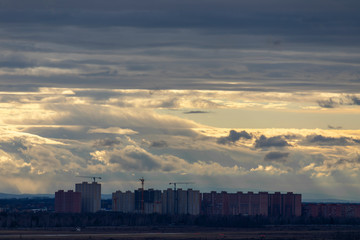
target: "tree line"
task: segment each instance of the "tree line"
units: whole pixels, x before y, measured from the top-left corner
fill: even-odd
[[[0,214],[0,228],[45,228],[68,227],[96,227],[107,226],[111,227],[122,226],[165,226],[186,226],[209,227],[228,227],[243,228],[260,227],[268,225],[286,225],[290,224],[297,225],[303,224],[307,225],[328,224],[339,224],[360,225],[360,219],[356,218],[330,218],[294,217],[290,218],[280,217],[251,216],[233,215],[229,216],[217,215],[200,215],[196,216],[190,215],[178,215],[142,214],[132,214],[113,212],[81,213],[82,214],[64,213],[42,212],[31,213],[33,212],[11,213],[4,212]]]

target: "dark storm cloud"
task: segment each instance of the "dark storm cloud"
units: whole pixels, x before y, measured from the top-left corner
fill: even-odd
[[[5,89],[47,86],[62,87],[81,87],[163,89],[199,89],[259,91],[279,91],[306,90],[310,89],[356,91],[349,85],[358,71],[356,56],[338,56],[337,52],[349,48],[358,48],[360,41],[359,27],[360,17],[357,10],[360,6],[360,1],[314,0],[310,1],[264,0],[245,1],[231,0],[151,0],[110,0],[106,1],[84,0],[73,1],[63,0],[48,1],[36,0],[0,0],[0,49],[13,53],[20,52],[28,57],[0,60],[0,68],[11,68],[0,71],[1,79],[0,88]],[[236,64],[230,67],[226,60],[235,58],[233,54],[222,51],[229,50],[270,50],[265,57],[251,56],[257,59],[274,59],[273,51],[286,50],[304,51],[311,55],[301,59],[305,64],[288,61],[295,57],[279,57],[266,66],[257,61]],[[48,67],[75,71],[65,74],[49,70],[35,76],[30,74],[35,67]],[[330,48],[335,56],[313,57],[313,51],[328,52]],[[240,79],[246,79],[251,85],[237,84]],[[333,107],[331,103],[319,102],[325,107]],[[81,57],[65,56],[64,53],[81,55]],[[309,63],[308,59],[319,60],[317,64]],[[247,54],[241,53],[241,58],[250,58]],[[237,69],[242,64],[246,73]],[[332,62],[330,67],[321,61]],[[337,77],[338,72],[347,73]],[[239,61],[239,53],[234,53]],[[21,68],[15,72],[10,69]],[[329,81],[328,74],[334,78]],[[319,77],[323,72],[328,75]],[[345,71],[344,64],[349,64]],[[304,70],[308,75],[301,74]],[[355,105],[359,99],[354,99]],[[214,53],[214,49],[221,51]],[[19,71],[25,69],[30,71]]]
[[[222,144],[233,143],[241,139],[241,138],[246,139],[252,139],[252,135],[250,134],[245,131],[238,132],[234,130],[232,130],[229,132],[229,136],[225,137],[222,137],[217,140],[217,143]]]
[[[15,92],[34,92],[38,91],[38,88],[42,86],[39,85],[33,84],[28,83],[30,84],[1,84],[0,82],[0,91]]]
[[[270,152],[265,155],[264,160],[267,161],[284,162],[286,161],[290,154],[291,153],[285,152],[279,152],[273,151],[275,152]]]
[[[118,139],[104,138],[106,139],[99,139],[95,141],[94,146],[95,147],[112,147],[121,143]]]
[[[110,99],[111,98],[115,98],[120,97],[123,95],[115,91],[104,89],[90,89],[92,90],[87,90],[83,91],[77,90],[74,91],[76,97],[83,97],[90,98],[96,101],[106,101]]]
[[[132,71],[148,71],[153,69],[153,67],[148,65],[138,64],[135,64],[127,66],[127,70]]]
[[[325,108],[333,108],[346,105],[350,106],[353,105],[360,105],[360,98],[354,95],[346,95],[346,96],[335,99],[333,98],[329,98],[328,100],[324,100],[318,101],[319,106]]]
[[[342,129],[342,127],[340,126],[336,126],[328,125],[328,128],[331,129]]]
[[[38,135],[43,137],[57,139],[75,139],[83,141],[89,139],[89,135],[86,132],[85,128],[80,128],[74,129],[63,127],[56,128],[54,127],[31,127],[26,129],[27,132]]]
[[[125,170],[136,170],[149,171],[162,168],[161,167],[161,165],[158,160],[159,159],[155,159],[155,157],[148,153],[143,151],[140,151],[136,149],[131,149],[133,150],[128,150],[121,154],[114,153],[111,157],[110,159],[110,163],[114,163],[118,164]]]
[[[351,101],[351,105],[360,105],[360,98],[359,98],[355,96],[349,96],[349,98],[352,102]]]
[[[360,140],[346,137],[337,137],[339,138],[332,137],[328,137],[320,135],[310,135],[306,137],[306,142],[310,144],[313,144],[325,146],[346,146],[350,145],[359,144],[360,142]]]
[[[6,140],[0,140],[0,149],[5,151],[7,152],[11,152],[20,153],[23,151],[27,150],[30,145],[25,141],[27,140],[19,137],[16,138],[10,140],[12,141]]]
[[[1,55],[0,53],[0,68],[20,68],[33,67],[37,65],[36,63],[31,61],[27,59],[23,56],[18,54],[16,55]]]
[[[345,158],[340,159],[333,164],[335,166],[343,165],[348,163],[353,164],[360,164],[360,156],[356,157],[358,158],[348,159],[343,159]]]
[[[169,147],[168,146],[168,145],[166,141],[162,140],[158,141],[155,141],[151,142],[150,147],[161,148]]]
[[[291,146],[284,138],[283,136],[278,136],[267,138],[266,136],[262,135],[261,134],[260,138],[255,141],[255,148],[260,148],[277,147],[284,147]]]
[[[240,31],[245,29],[256,33],[263,32],[269,32],[276,33],[285,32],[289,34],[326,34],[354,34],[354,29],[358,27],[356,23],[359,18],[356,10],[360,5],[357,0],[349,0],[345,3],[333,0],[324,0],[295,2],[283,0],[268,1],[264,0],[246,1],[226,0],[222,1],[210,0],[200,0],[196,1],[186,0],[179,1],[171,0],[154,0],[150,2],[145,0],[139,0],[135,2],[131,0],[107,1],[88,0],[70,1],[59,0],[45,3],[41,0],[21,1],[0,1],[1,15],[0,19],[1,23],[40,23],[46,25],[67,25],[99,27],[110,26],[123,26],[147,28],[151,27],[160,28],[191,28],[198,27],[202,28],[233,29]],[[281,40],[276,39],[271,42],[276,45],[280,44]],[[331,23],[330,26],[324,23]]]
[[[332,98],[331,98],[327,100],[322,100],[318,101],[318,105],[323,108],[334,108],[339,104],[335,102],[334,102]]]
[[[206,111],[201,111],[197,110],[199,111],[188,111],[183,113],[186,114],[201,114],[210,113]]]
[[[277,47],[284,44],[282,38],[296,42],[323,42],[335,44],[345,43],[358,45],[359,34],[356,34],[359,27],[356,23],[360,21],[357,10],[360,6],[359,1],[346,1],[347,4],[333,0],[326,0],[291,2],[284,0],[267,1],[265,0],[245,1],[227,0],[223,1],[215,0],[200,0],[196,1],[186,0],[181,1],[169,0],[154,0],[150,2],[145,0],[140,0],[135,3],[131,0],[115,1],[52,1],[45,4],[41,0],[33,0],[29,1],[0,1],[0,21],[3,27],[12,26],[13,30],[9,33],[17,34],[17,39],[31,37],[34,30],[40,31],[39,26],[43,26],[44,30],[53,32],[55,36],[47,40],[58,41],[69,45],[72,35],[60,35],[56,37],[57,32],[52,27],[98,28],[111,27],[132,27],[144,29],[162,29],[166,28],[177,29],[203,29],[217,35],[230,35],[227,41],[217,41],[217,47],[236,46],[236,41],[231,41],[231,35],[244,33],[249,34],[277,35],[284,36],[276,39],[266,40],[273,46]],[[156,41],[160,45],[168,44],[173,45],[184,44],[175,39],[171,41]],[[85,45],[94,42],[96,35],[83,40],[78,44]],[[36,29],[23,28],[20,33],[16,33],[16,28],[25,25],[35,25]],[[209,39],[202,47],[216,47]],[[111,46],[113,42],[106,42],[109,44],[98,44],[105,46]],[[129,43],[141,40],[134,38]],[[40,34],[39,40],[44,41]],[[148,44],[155,44],[147,40]]]

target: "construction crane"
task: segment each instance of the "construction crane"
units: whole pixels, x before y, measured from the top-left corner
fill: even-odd
[[[169,185],[174,185],[174,214],[178,214],[178,195],[177,190],[176,188],[177,184],[195,184],[192,182],[171,182],[173,183],[169,183]]]
[[[101,177],[93,176],[78,176],[76,177],[87,178],[93,179],[93,182],[96,183],[96,179],[103,179]]]
[[[117,202],[118,198],[115,196],[113,197],[114,203],[113,207],[112,205],[112,210],[114,211],[118,211]]]
[[[141,187],[142,192],[141,201],[141,210],[144,215],[144,183],[145,179],[143,177],[139,179],[141,181],[142,189]]]

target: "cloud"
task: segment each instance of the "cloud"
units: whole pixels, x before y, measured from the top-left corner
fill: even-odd
[[[168,143],[166,141],[162,140],[158,141],[152,141],[150,145],[150,147],[161,148],[163,148],[168,147]]]
[[[282,162],[286,162],[290,154],[289,152],[270,152],[266,154],[264,158],[265,161],[269,161]]]
[[[95,147],[112,147],[121,143],[122,142],[118,139],[104,138],[106,139],[100,139],[96,140],[94,144],[92,145]]]
[[[345,159],[347,158],[342,158],[331,164],[328,165],[332,167],[333,167],[337,168],[336,167],[345,165],[345,166],[349,164],[352,165],[349,167],[357,167],[355,166],[359,167],[360,165],[360,156],[355,157],[357,158]]]
[[[184,112],[184,114],[199,114],[210,113],[206,111],[202,111],[196,110],[198,111],[192,111]]]
[[[338,130],[343,128],[340,126],[336,126],[328,125],[328,128],[331,129],[338,129]]]
[[[352,95],[353,96],[348,96],[348,98],[352,101],[351,104],[352,105],[360,105],[360,98],[356,96]]]
[[[346,176],[358,177],[358,172],[360,169],[360,159],[359,155],[347,158],[339,157],[341,158],[330,158],[324,159],[323,163],[312,163],[302,168],[299,172],[309,172],[311,175],[311,177],[320,178],[325,178],[330,176],[335,179],[339,177],[342,178]],[[337,181],[342,181],[344,180],[337,179]]]
[[[31,163],[29,163],[25,161],[15,154],[4,150],[0,149],[0,157],[1,167],[0,171],[3,176],[9,176],[20,174],[27,173],[30,171],[31,167]]]
[[[348,172],[353,176],[358,176],[358,172],[360,169],[360,158],[358,155],[357,157],[349,158],[340,158],[338,161],[334,162],[330,162],[326,163],[326,166],[333,175],[338,174],[342,172]]]
[[[62,142],[57,140],[44,137],[34,134],[18,131],[12,130],[11,131],[10,124],[8,128],[0,128],[0,133],[2,134],[2,138],[0,139],[0,143],[4,144],[12,144],[12,145],[22,149],[26,149],[31,142],[31,144],[40,145],[67,145]]]
[[[346,96],[342,96],[335,98],[330,98],[326,100],[319,100],[318,103],[320,107],[327,108],[333,108],[341,106],[354,106],[352,105],[359,106],[360,104],[360,98],[356,95],[344,95]]]
[[[259,172],[268,174],[273,175],[279,175],[288,173],[288,171],[277,168],[271,165],[267,166],[259,165],[257,166],[259,167],[250,169],[251,172]]]
[[[54,1],[45,5],[40,1],[32,1],[30,5],[27,1],[23,1],[19,4],[8,2],[2,5],[2,23],[13,23],[38,24],[45,25],[50,31],[52,26],[62,27],[69,26],[98,28],[120,26],[143,28],[169,28],[174,29],[178,28],[223,29],[228,31],[240,28],[244,31],[257,34],[266,33],[266,28],[276,36],[285,34],[290,36],[302,34],[306,35],[313,34],[317,36],[322,34],[332,36],[331,30],[339,33],[339,27],[344,27],[342,34],[348,36],[352,27],[356,26],[352,21],[356,20],[356,10],[359,6],[358,2],[350,0],[346,6],[335,1],[326,5],[327,1],[323,0],[318,0],[311,4],[307,1],[295,4],[282,0],[270,3],[264,0],[259,0],[252,2],[226,1],[226,3],[219,1],[196,1],[184,0],[180,2],[172,0],[168,1],[160,0],[154,0],[151,4],[144,0],[139,0],[139,4],[135,4],[131,1],[107,1],[103,4],[96,1],[86,1],[81,0],[74,2]],[[279,37],[272,37],[274,45],[278,45]],[[322,10],[321,14],[316,14],[308,8],[318,11]],[[330,23],[334,25],[325,24],[321,29],[318,25],[322,23]],[[296,31],[290,33],[289,30],[293,27],[297,27]],[[332,21],[326,18],[329,15],[333,16]],[[297,20],[301,17],[309,17],[301,21]],[[259,5],[264,7],[259,9]],[[206,11],[203,10],[206,5]],[[281,11],[278,9],[282,6]]]
[[[156,174],[164,174],[164,173],[185,175],[188,174],[193,174],[202,176],[205,175],[211,176],[212,175],[220,175],[233,174],[237,175],[246,173],[244,169],[236,165],[230,166],[224,166],[217,162],[211,162],[197,161],[193,163],[190,163],[183,159],[173,155],[167,154],[155,155],[135,145],[128,145],[121,149],[114,149],[110,151],[102,150],[104,151],[96,151],[91,153],[92,158],[100,163],[98,167],[106,169],[109,171],[118,171],[125,172],[130,171],[143,172],[156,172]]]
[[[351,123],[358,110],[352,107],[350,115],[340,115],[344,113],[349,113],[349,109],[325,111],[302,110],[302,106],[312,106],[320,96],[327,100],[330,96],[336,102],[341,98],[350,102],[346,95],[338,93],[304,92],[293,93],[236,91],[164,90],[57,88],[41,88],[32,92],[0,92],[1,125],[0,154],[1,172],[0,181],[21,191],[44,192],[51,193],[54,189],[71,188],[76,180],[71,176],[94,174],[104,176],[103,180],[104,192],[110,193],[120,187],[131,190],[138,187],[137,179],[142,176],[153,181],[152,185],[161,187],[164,179],[192,180],[198,182],[199,189],[225,188],[234,186],[231,191],[238,191],[236,183],[240,181],[250,188],[257,188],[254,183],[260,184],[264,190],[272,190],[275,184],[280,191],[287,189],[300,192],[317,191],[316,185],[326,184],[332,179],[336,180],[341,175],[349,177],[345,184],[357,186],[358,170],[357,154],[360,142],[360,131],[356,128],[350,129],[348,124],[340,119],[344,119]],[[266,119],[269,123],[272,114],[279,125],[283,123],[295,124],[305,116],[307,120],[316,119],[319,124],[330,121],[343,124],[344,129],[333,130],[315,129],[316,125],[312,125],[308,128],[247,128],[232,130],[225,127],[240,123],[244,127],[248,125],[244,119],[249,112],[255,115],[250,116],[250,124],[256,119]],[[182,115],[189,109],[198,109],[212,112],[210,121],[216,125],[204,125],[207,116]],[[283,110],[269,109],[262,111],[264,105],[283,102],[288,103]],[[297,116],[290,119],[284,117],[283,112]],[[201,120],[202,124],[188,120],[193,117]],[[205,104],[201,107],[188,107],[209,102],[215,105]],[[215,120],[220,116],[229,122]],[[336,193],[342,186],[331,188]],[[214,112],[211,107],[218,108]]]
[[[6,89],[19,88],[27,89],[32,87],[47,86],[95,88],[188,89],[200,89],[258,91],[277,91],[321,90],[352,92],[353,73],[357,74],[358,60],[357,51],[348,51],[344,46],[358,50],[360,35],[356,32],[358,15],[359,2],[348,0],[346,5],[333,0],[328,4],[326,0],[304,1],[295,4],[285,0],[272,1],[258,0],[254,2],[229,0],[225,2],[218,0],[202,1],[172,1],[156,0],[151,4],[145,0],[140,0],[138,5],[128,0],[99,2],[79,0],[74,3],[67,1],[53,1],[45,6],[42,1],[35,0],[30,3],[20,0],[17,4],[9,1],[1,5],[0,20],[2,24],[0,33],[3,56],[0,60],[1,87]],[[234,61],[234,55],[243,56]]]
[[[260,138],[255,141],[255,143],[254,147],[256,148],[260,148],[279,147],[284,147],[291,146],[284,138],[283,136],[278,136],[267,138],[266,136],[262,135],[261,134]]]
[[[33,67],[37,66],[35,65],[37,64],[33,62],[28,59],[24,56],[20,54],[13,53],[11,54],[0,54],[0,68],[7,68],[11,69]]]
[[[135,131],[130,129],[126,129],[115,127],[108,127],[110,128],[100,129],[102,128],[95,129],[91,129],[87,132],[92,133],[107,133],[112,134],[129,135],[137,134],[139,133]]]
[[[229,136],[225,137],[222,137],[217,140],[217,143],[222,144],[233,143],[241,139],[241,138],[246,139],[252,139],[252,135],[250,134],[245,131],[238,132],[234,130],[232,130],[229,132]]]
[[[43,175],[49,176],[59,174],[62,172],[70,172],[78,168],[84,164],[84,160],[75,153],[68,145],[63,143],[59,144],[53,144],[50,139],[47,141],[40,137],[36,138],[36,135],[18,133],[16,132],[8,132],[1,141],[0,152],[0,157],[2,164],[2,175],[11,178],[18,176],[20,176],[25,179],[37,178],[38,176]],[[78,146],[78,151],[82,148]]]
[[[141,131],[136,135],[131,135],[132,141],[123,136],[114,137],[111,133],[101,133],[104,138],[98,140],[99,134],[88,134],[89,139],[57,139],[65,144],[56,144],[46,145],[44,140],[32,145],[30,136],[35,137],[34,135],[4,141],[12,132],[4,133],[0,145],[0,162],[2,163],[1,180],[6,177],[9,181],[14,180],[20,187],[16,186],[21,192],[26,191],[36,192],[41,191],[46,191],[50,192],[57,188],[72,187],[75,180],[71,176],[82,175],[86,173],[97,174],[104,176],[104,191],[109,192],[116,190],[116,182],[121,180],[124,184],[120,187],[127,189],[137,188],[138,184],[131,184],[143,175],[146,179],[159,179],[159,184],[165,179],[171,179],[175,178],[199,182],[198,187],[204,190],[204,186],[223,188],[230,182],[235,186],[231,191],[236,191],[236,183],[238,179],[248,183],[249,189],[254,181],[260,182],[269,188],[264,187],[258,190],[272,190],[269,183],[278,181],[287,182],[278,190],[289,189],[297,192],[302,186],[292,182],[293,177],[301,181],[310,181],[315,178],[320,181],[325,181],[337,171],[343,174],[354,173],[358,165],[355,161],[356,157],[350,157],[356,147],[339,148],[335,150],[331,148],[320,148],[315,144],[308,148],[295,143],[300,141],[312,132],[327,132],[332,135],[335,131],[305,129],[301,130],[293,129],[246,129],[247,133],[252,136],[252,141],[243,141],[235,147],[233,145],[221,146],[215,143],[211,137],[206,138],[202,137],[194,138],[187,136],[142,136]],[[280,136],[294,146],[287,151],[262,151],[250,147],[256,136],[261,133],[270,140],[270,136]],[[143,144],[142,139],[157,139],[152,141],[155,145],[165,139],[170,147],[165,149],[157,148],[149,148],[151,141],[147,144]],[[95,150],[93,145],[96,141],[100,145],[112,145],[112,140],[118,140],[122,142],[108,147],[101,147]],[[338,130],[335,134],[359,135],[359,131]],[[225,133],[224,129],[218,129],[211,127],[208,131],[218,131],[218,136]],[[300,173],[302,168],[314,162],[313,168]],[[324,153],[323,159],[315,158],[318,153]],[[78,130],[87,133],[89,128],[80,128]],[[208,181],[209,177],[215,183],[211,185]],[[36,187],[27,187],[34,183]],[[246,149],[241,146],[246,143]],[[18,133],[17,136],[24,136]],[[145,149],[139,146],[144,145]],[[21,176],[22,180],[17,179]]]
[[[97,160],[106,166],[107,171],[138,171],[151,172],[155,171],[162,172],[172,172],[181,170],[189,164],[182,159],[171,155],[157,155],[153,154],[138,146],[132,145],[128,145],[123,148],[119,149],[115,149],[108,151],[105,150],[101,151],[96,151],[91,154],[94,160]]]
[[[73,105],[65,104],[49,104],[45,105],[47,111],[56,113],[52,118],[48,119],[47,124],[64,125],[77,125],[81,123],[81,126],[93,128],[88,132],[93,133],[120,134],[132,134],[139,133],[145,135],[158,133],[171,135],[172,134],[178,135],[193,136],[197,135],[191,128],[202,126],[193,121],[184,119],[179,117],[157,113],[151,109],[144,109],[140,110],[135,108],[122,108],[115,106],[108,105],[106,106],[97,105],[98,107],[96,112],[94,112],[94,105],[86,103]]]
[[[358,144],[360,143],[360,140],[346,137],[329,137],[321,135],[310,135],[306,137],[306,141],[310,144],[314,144],[322,146],[347,146],[351,145]]]
[[[339,105],[338,103],[334,102],[332,98],[331,98],[327,100],[320,100],[318,101],[318,105],[323,108],[334,108]]]
[[[159,170],[161,169],[161,163],[160,159],[153,155],[140,148],[133,146],[127,146],[122,150],[121,150],[114,152],[111,156],[109,160],[109,163],[114,163],[118,164],[124,169],[132,171],[135,170],[139,171],[140,170],[144,171]]]

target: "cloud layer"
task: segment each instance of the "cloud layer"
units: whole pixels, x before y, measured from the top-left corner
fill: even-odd
[[[310,1],[266,0],[245,1],[229,0],[152,0],[110,0],[106,1],[88,0],[57,0],[45,3],[41,0],[2,0],[0,4],[0,171],[1,191],[26,192],[52,192],[56,189],[71,188],[79,180],[76,176],[94,174],[103,176],[103,192],[137,188],[139,177],[145,177],[149,187],[167,188],[170,181],[194,181],[201,190],[224,189],[233,191],[244,190],[294,191],[310,196],[317,194],[339,198],[358,199],[359,166],[360,66],[359,1],[315,0]]]
[[[298,103],[297,94],[282,96],[283,107],[279,109],[277,104],[270,103],[280,101],[277,92],[266,98],[271,101],[264,104],[256,92],[241,95],[237,92],[171,90],[167,91],[84,89],[43,88],[37,91],[1,93],[2,120],[0,145],[1,179],[5,185],[0,191],[43,193],[65,188],[71,189],[80,180],[76,176],[91,175],[99,175],[103,177],[103,191],[109,193],[118,189],[133,189],[138,187],[137,179],[142,176],[146,178],[149,187],[164,188],[172,181],[196,181],[196,187],[205,191],[213,189],[226,189],[230,191],[245,190],[292,191],[304,193],[310,197],[317,193],[336,197],[338,189],[354,189],[359,167],[358,152],[360,141],[360,134],[359,130],[341,129],[328,129],[328,123],[324,124],[324,129],[270,128],[223,128],[200,123],[210,116],[214,118],[226,110],[231,116],[240,111],[253,111],[257,107],[264,114],[295,111],[293,105],[299,104],[296,111],[305,113],[309,110],[300,106],[317,106],[317,94],[307,96],[308,102]],[[212,103],[203,106],[212,114],[183,114],[188,111],[197,111],[199,102]],[[317,182],[304,188],[302,182]],[[347,199],[356,199],[356,195],[346,194]],[[328,112],[319,112],[316,116],[328,115]],[[170,98],[174,104],[167,104]],[[347,111],[345,108],[336,111]]]
[[[348,0],[345,4],[335,0],[324,0],[293,2],[282,0],[271,1],[257,0],[252,2],[228,0],[173,1],[155,0],[150,4],[145,0],[141,0],[136,4],[129,0],[99,2],[79,0],[75,3],[68,1],[53,1],[46,4],[38,0],[12,2],[4,0],[0,4],[0,74],[1,80],[0,89],[25,91],[40,87],[58,87],[164,89],[195,89],[257,91],[276,91],[285,92],[319,90],[354,93],[354,88],[359,82],[359,44],[360,40],[357,9],[360,7],[358,1]],[[333,102],[320,102],[320,106],[331,107]]]

